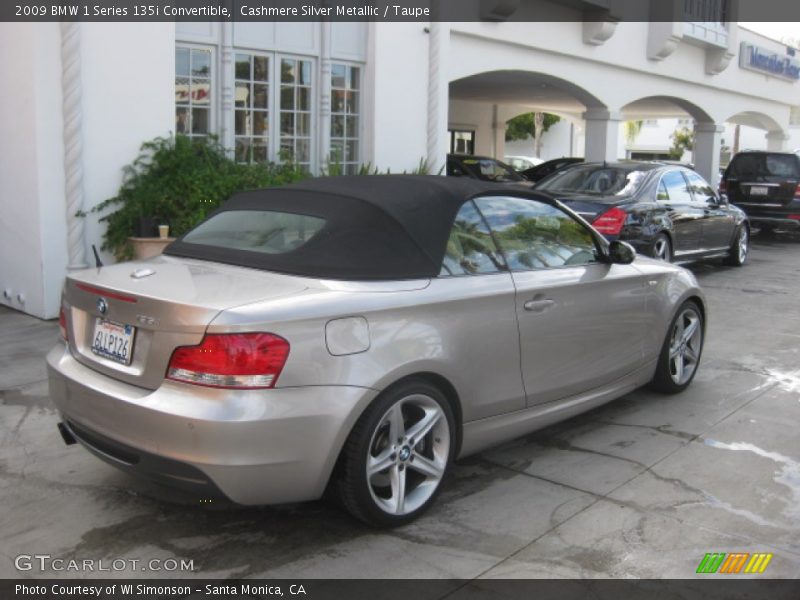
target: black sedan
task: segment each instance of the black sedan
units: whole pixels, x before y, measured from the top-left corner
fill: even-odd
[[[749,222],[744,212],[719,195],[699,174],[685,167],[661,163],[635,162],[584,163],[554,174],[538,183],[534,189],[547,193],[561,201],[582,216],[609,240],[623,240],[634,246],[640,253],[672,262],[684,262],[704,258],[723,257],[728,264],[740,266],[746,261],[749,248]]]

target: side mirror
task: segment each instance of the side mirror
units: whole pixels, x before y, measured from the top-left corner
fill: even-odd
[[[635,250],[630,244],[617,240],[613,240],[609,246],[609,254],[608,254],[610,262],[614,264],[630,264],[634,261],[636,254]]]

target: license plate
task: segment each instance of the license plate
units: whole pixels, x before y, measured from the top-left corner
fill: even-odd
[[[750,186],[750,194],[754,196],[768,196],[768,187],[762,186]]]
[[[99,318],[97,318],[95,324],[91,347],[92,352],[97,355],[125,365],[130,365],[132,357],[132,352],[136,329],[130,325],[117,323]]]

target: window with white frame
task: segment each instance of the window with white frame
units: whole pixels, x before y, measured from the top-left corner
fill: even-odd
[[[358,172],[360,161],[359,135],[360,95],[360,71],[359,67],[342,64],[333,64],[331,78],[331,126],[330,159],[331,163],[339,165],[343,174],[354,174]]]
[[[280,58],[280,137],[279,158],[293,161],[300,167],[310,171],[311,167],[312,71],[312,61],[289,58]]]
[[[213,96],[212,85],[212,54],[211,49],[177,46],[175,58],[175,105],[176,133],[182,134],[192,137],[202,137],[211,133],[212,101]]]
[[[270,105],[269,82],[269,57],[260,55],[237,53],[235,57],[234,128],[235,158],[239,162],[267,162],[269,154],[269,109]]]
[[[333,64],[330,82],[316,82],[315,58],[289,55],[253,48],[233,48],[233,65],[222,67],[233,71],[218,76],[217,47],[178,40],[175,51],[175,105],[176,133],[196,137],[223,133],[227,127],[232,134],[230,138],[223,136],[227,149],[237,162],[246,163],[291,160],[303,169],[316,172],[316,161],[326,156],[317,156],[316,139],[317,134],[314,94],[318,92],[318,85],[331,85],[331,139],[328,151],[332,162],[339,162],[343,173],[356,173],[361,163],[360,121],[362,67],[343,63]],[[227,81],[232,83],[233,103],[219,105],[217,99],[223,96],[217,86]]]

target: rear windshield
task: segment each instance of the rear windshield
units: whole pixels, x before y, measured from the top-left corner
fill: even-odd
[[[767,176],[795,178],[800,177],[800,167],[796,156],[789,154],[777,154],[760,153],[758,154],[742,154],[735,156],[729,167],[728,176],[738,177]]]
[[[238,210],[218,213],[182,237],[184,242],[222,248],[236,249],[269,254],[282,254],[298,249],[310,240],[324,227],[326,220],[322,218],[313,216],[273,211]]]
[[[164,254],[218,262],[302,276],[337,279],[376,280],[408,279],[437,276],[442,261],[428,254],[401,224],[397,219],[375,205],[359,199],[303,189],[277,188],[237,194],[218,211],[166,248]],[[413,198],[409,198],[408,205],[414,208]],[[444,239],[440,245],[444,253]]]
[[[536,189],[552,192],[562,192],[609,196],[628,196],[634,193],[640,186],[646,175],[645,171],[634,170],[598,165],[587,165],[585,166],[575,166],[567,170],[557,173],[542,181],[537,185]]]

